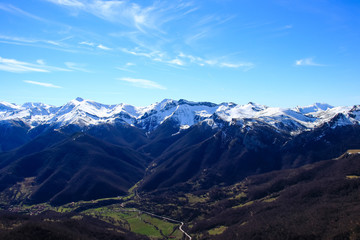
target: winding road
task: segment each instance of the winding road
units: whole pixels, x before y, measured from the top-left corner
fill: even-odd
[[[138,210],[136,210],[140,213],[141,212],[152,216],[166,220],[170,222],[172,222],[180,224],[179,229],[189,240],[193,239],[192,238],[189,234],[182,229],[182,228],[184,224],[183,222],[166,217],[162,216],[152,213],[146,211]],[[135,195],[140,199],[141,199],[140,195],[138,193],[137,189],[135,189]]]
[[[138,210],[139,213],[144,213],[148,215],[149,215],[166,220],[170,222],[172,222],[180,224],[179,229],[189,240],[193,239],[192,238],[189,234],[185,232],[182,228],[184,224],[183,222],[176,220],[166,217],[165,217],[151,213],[146,211]]]

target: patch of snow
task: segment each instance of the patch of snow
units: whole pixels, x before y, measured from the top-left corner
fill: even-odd
[[[180,128],[181,130],[185,130],[191,127],[188,125],[181,125]]]

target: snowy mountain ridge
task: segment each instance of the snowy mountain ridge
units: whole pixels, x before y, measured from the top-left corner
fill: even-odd
[[[261,123],[270,125],[280,131],[296,134],[306,130],[310,130],[325,124],[329,124],[333,127],[360,123],[360,105],[356,105],[352,107],[334,107],[327,104],[316,103],[312,105],[303,107],[287,108],[269,107],[257,104],[251,102],[244,105],[240,105],[233,103],[226,103],[216,104],[208,102],[193,102],[182,99],[178,100],[165,99],[159,103],[155,103],[145,107],[137,107],[125,104],[107,105],[80,98],[77,98],[62,106],[57,107],[41,103],[26,103],[22,105],[18,105],[5,102],[0,102],[0,122],[4,123],[14,121],[22,121],[31,128],[44,124],[52,126],[56,129],[72,124],[82,127],[101,124],[111,124],[118,122],[151,131],[155,129],[167,120],[172,120],[179,126],[179,130],[184,129],[199,123],[204,122],[213,127],[220,127],[227,124],[235,124],[243,126],[250,126],[256,123]]]

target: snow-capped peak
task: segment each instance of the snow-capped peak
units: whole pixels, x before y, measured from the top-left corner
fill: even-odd
[[[0,112],[5,111],[9,111],[13,110],[18,109],[21,107],[15,104],[5,102],[1,101],[0,102]]]
[[[216,114],[222,119],[226,121],[230,121],[233,119],[254,118],[258,118],[261,114],[261,112],[265,111],[268,107],[250,102],[249,103],[245,105],[227,104],[223,104],[216,110]]]
[[[330,105],[325,103],[315,103],[313,104],[308,106],[302,107],[296,107],[295,110],[303,114],[308,114],[315,113],[321,111],[325,111],[334,107]]]
[[[319,103],[304,107],[286,108],[269,107],[251,102],[244,105],[239,105],[231,102],[227,103],[216,104],[208,102],[193,102],[182,99],[178,100],[166,99],[160,102],[144,107],[137,107],[126,104],[108,105],[81,98],[77,98],[60,107],[56,107],[40,103],[26,103],[21,106],[4,102],[0,102],[0,121],[5,120],[20,119],[30,126],[34,127],[42,124],[48,124],[56,127],[60,127],[72,124],[83,126],[95,125],[104,123],[111,124],[115,122],[132,125],[150,131],[155,129],[166,121],[171,120],[179,126],[179,130],[183,130],[195,124],[202,122],[207,123],[211,123],[213,128],[218,123],[231,123],[235,121],[243,124],[252,122],[270,125],[282,131],[286,131],[292,134],[317,127],[332,120],[336,116],[340,119],[337,115],[341,113],[341,122],[333,120],[333,122],[339,122],[339,125],[360,123],[360,106],[348,107],[333,107],[327,104]]]

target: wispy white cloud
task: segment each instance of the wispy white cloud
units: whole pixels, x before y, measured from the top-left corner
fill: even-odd
[[[122,71],[125,71],[134,73],[136,72],[130,69],[129,68],[136,65],[137,64],[130,62],[128,62],[122,66],[118,67],[115,68]]]
[[[63,68],[50,66],[43,64],[41,64],[37,63],[37,64],[20,61],[13,59],[9,59],[0,57],[0,71],[4,71],[16,73],[31,72],[41,72],[62,71],[71,71],[71,70]]]
[[[56,4],[63,5],[71,7],[84,7],[84,3],[80,2],[82,1],[74,0],[47,0]]]
[[[210,37],[216,34],[219,34],[222,25],[231,20],[235,17],[233,16],[224,16],[212,14],[213,15],[208,15],[204,16],[199,19],[191,26],[187,32],[185,39],[185,43],[189,45],[192,45],[198,41],[202,39],[205,39]]]
[[[12,36],[0,35],[0,39],[2,39],[16,42],[27,43],[36,43],[40,42],[47,43],[55,45],[57,45],[59,44],[54,41],[50,40],[42,40],[30,38],[16,37]]]
[[[95,43],[87,41],[83,41],[78,43],[81,45],[94,46],[95,46]]]
[[[247,70],[248,70],[254,67],[254,64],[250,62],[236,63],[221,62],[220,64],[219,62],[219,66],[221,67],[234,68],[243,68]]]
[[[315,60],[312,58],[303,58],[305,59],[300,59],[295,61],[295,65],[298,66],[325,66],[324,64],[320,64],[313,61]]]
[[[168,49],[171,43],[182,41],[189,45],[220,32],[220,26],[235,18],[235,16],[224,16],[216,14],[192,16],[196,20],[192,26],[184,30],[183,34],[184,38],[175,40],[172,36],[167,35],[165,24],[171,22],[178,21],[176,24],[185,19],[191,14],[198,11],[200,5],[195,5],[195,1],[187,0],[161,1],[155,1],[136,3],[131,1],[121,0],[46,0],[58,5],[69,8],[73,11],[86,12],[91,14],[106,21],[127,26],[122,32],[109,34],[113,37],[127,38],[134,43],[137,47],[133,48],[111,48],[102,44],[87,40],[78,43],[103,50],[121,51],[135,56],[148,58],[152,61],[166,64],[173,67],[183,67],[193,63],[202,66],[214,66],[228,68],[237,68],[247,70],[254,67],[254,64],[247,62],[240,62],[222,61],[221,57],[217,59],[203,59],[199,57],[188,55],[186,57],[178,56],[176,52]],[[116,68],[125,71],[133,71],[124,66],[120,66]]]
[[[131,62],[127,62],[125,65],[125,66],[130,67],[131,66],[135,66],[136,64]]]
[[[49,72],[48,70],[41,68],[41,66],[24,62],[18,61],[14,59],[7,59],[0,57],[0,70],[4,71],[17,73],[26,72]]]
[[[41,65],[45,65],[46,64],[44,60],[43,59],[40,59],[36,60],[37,63]]]
[[[25,11],[10,4],[8,4],[0,3],[0,10],[1,10],[14,14],[23,16],[34,19],[40,21],[44,22],[48,22],[49,21],[45,19],[32,14]]]
[[[189,45],[191,45],[195,42],[203,38],[204,38],[208,37],[210,32],[211,32],[210,29],[201,29],[203,30],[199,30],[201,31],[189,36],[185,39],[185,43]]]
[[[83,42],[79,42],[78,44],[83,45],[90,47],[97,48],[102,50],[106,50],[107,51],[112,50],[112,48],[106,46],[100,43],[96,43],[91,41],[81,41]]]
[[[118,80],[130,83],[134,86],[137,87],[141,88],[156,89],[166,90],[166,87],[163,86],[156,82],[144,79],[140,79],[125,77],[123,78],[118,78]]]
[[[121,51],[124,51],[122,52],[126,53],[136,56],[141,56],[149,58],[156,58],[158,54],[155,51],[151,52],[140,51],[139,49],[130,50],[125,48],[122,48]]]
[[[212,14],[213,15],[207,15],[202,17],[199,21],[195,23],[195,26],[206,26],[210,24],[213,26],[221,25],[235,18],[236,17],[232,15],[230,16],[224,16]]]
[[[250,62],[235,62],[223,61],[216,59],[204,59],[200,57],[188,54],[181,53],[177,56],[183,59],[187,59],[191,63],[196,64],[200,66],[207,66],[205,65],[217,67],[234,68],[239,68],[244,70],[245,71],[249,70],[255,67],[255,64]],[[222,56],[221,58],[218,59],[222,59]]]
[[[37,85],[50,88],[61,88],[63,87],[59,86],[49,83],[46,83],[34,81],[24,80],[24,82],[35,85]]]
[[[25,46],[29,46],[59,50],[59,51],[72,52],[74,53],[79,52],[79,45],[81,45],[97,49],[108,51],[113,49],[103,44],[89,41],[84,41],[73,43],[73,41],[68,41],[75,37],[71,36],[68,36],[57,40],[41,39],[23,37],[0,35],[0,42],[2,43],[18,45]]]
[[[45,48],[55,49],[65,51],[69,51],[69,46],[63,41],[65,41],[72,37],[68,37],[58,40],[38,39],[33,38],[21,37],[12,36],[0,35],[0,42],[17,45],[28,46],[33,46]]]
[[[104,20],[121,24],[126,26],[135,28],[141,32],[144,32],[150,29],[153,30],[157,30],[161,33],[161,26],[168,22],[191,13],[196,10],[191,2],[175,1],[170,2],[154,1],[149,6],[143,6],[134,2],[118,0],[112,0],[108,1],[102,0],[46,0],[55,4],[71,8],[80,11],[84,11]]]
[[[100,44],[96,46],[98,47],[97,48],[104,50],[108,50],[107,51],[112,49],[101,44]]]
[[[202,61],[203,63],[204,61],[202,58],[194,56],[189,54],[185,54],[181,52],[177,55],[182,58],[186,58],[190,60],[192,63],[196,63],[200,65],[201,65]]]
[[[134,73],[135,73],[135,71],[124,67],[116,67],[116,69],[123,71]]]
[[[183,61],[177,58],[174,59],[169,61],[168,62],[168,63],[177,65],[182,66],[186,65],[185,64]]]
[[[87,69],[86,69],[84,64],[82,64],[71,62],[65,62],[65,64],[69,69],[82,72],[90,73],[91,71]]]
[[[167,53],[166,52],[156,51],[149,51],[141,50],[138,48],[132,49],[134,50],[129,50],[125,48],[122,48],[124,49],[120,49],[124,52],[135,56],[139,56],[148,58],[155,62],[159,62],[167,64],[173,66],[184,66],[185,64],[185,62],[177,57],[173,58],[169,57]]]
[[[186,66],[191,64],[195,64],[201,66],[208,66],[217,67],[232,68],[241,69],[245,71],[249,70],[255,67],[255,64],[251,62],[243,62],[235,61],[237,62],[225,61],[221,59],[226,59],[226,57],[221,57],[214,59],[206,59],[196,56],[190,54],[186,54],[181,52],[174,58],[169,57],[166,52],[154,51],[151,52],[141,51],[137,48],[132,50],[130,50],[123,48],[122,51],[132,55],[145,57],[150,59],[155,62],[159,62],[168,64],[174,66]]]
[[[126,37],[138,47],[132,48],[111,48],[102,44],[87,40],[78,43],[103,50],[123,51],[128,54],[140,57],[145,57],[154,62],[163,63],[173,67],[183,67],[192,64],[196,64],[200,66],[209,66],[247,70],[253,68],[255,64],[248,62],[230,61],[226,61],[221,57],[214,59],[205,59],[195,56],[189,55],[179,56],[167,48],[172,42],[179,41],[167,36],[163,26],[167,23],[184,19],[190,14],[197,11],[198,8],[193,1],[187,0],[175,0],[170,2],[158,1],[154,1],[138,3],[122,0],[46,0],[53,3],[77,11],[87,12],[106,21],[124,25],[130,28],[122,32],[110,34],[113,37]],[[216,14],[211,14],[204,16],[193,16],[198,21],[194,21],[194,25],[184,31],[184,39],[179,40],[191,45],[198,40],[211,36],[220,29],[217,27],[235,18],[235,16],[223,16]],[[132,70],[125,66],[119,66],[117,69],[131,72]]]

